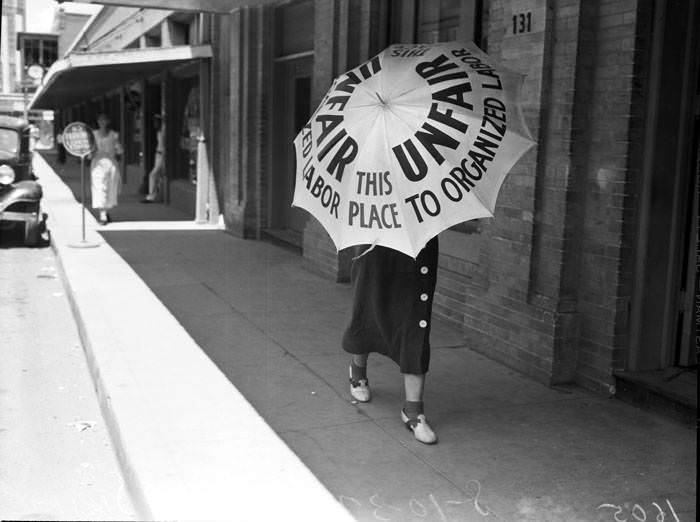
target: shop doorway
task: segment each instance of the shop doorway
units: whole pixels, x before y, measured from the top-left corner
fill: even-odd
[[[162,102],[163,98],[162,93],[163,88],[162,81],[159,79],[153,82],[143,82],[144,98],[142,110],[143,113],[138,115],[138,130],[135,135],[139,140],[139,145],[143,147],[143,175],[142,184],[139,191],[142,195],[146,195],[149,189],[148,174],[154,166],[157,142],[156,131],[154,124],[155,114],[163,114],[163,107]],[[164,202],[167,202],[168,193],[167,186],[167,177],[163,177],[161,181],[160,196]]]
[[[196,201],[197,163],[197,150],[200,133],[200,96],[199,91],[198,64],[192,64],[174,71],[166,81],[167,87],[165,134],[167,175],[169,179],[168,204],[194,218]]]
[[[698,58],[698,2],[661,1],[656,4],[650,78],[642,184],[639,201],[639,222],[636,259],[635,294],[632,302],[630,371],[665,371],[669,375],[688,369],[697,369],[697,355],[695,343],[696,327],[694,310],[697,281],[696,267],[698,199],[698,155],[700,130],[698,108],[700,97],[700,70]]]
[[[301,247],[303,230],[308,217],[306,211],[291,206],[295,185],[295,167],[296,163],[293,142],[294,138],[308,120],[311,113],[311,84],[313,64],[313,58],[309,56],[290,59],[278,59],[274,66],[274,103],[273,130],[272,181],[270,189],[270,226],[266,233],[276,238],[297,247]]]

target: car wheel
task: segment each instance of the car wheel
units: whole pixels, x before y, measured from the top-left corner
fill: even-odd
[[[36,221],[27,222],[25,225],[25,233],[24,242],[26,246],[38,246],[40,241],[41,233],[41,220],[37,217]]]

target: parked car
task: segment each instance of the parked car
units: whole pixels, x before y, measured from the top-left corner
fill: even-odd
[[[29,246],[36,246],[47,240],[46,217],[41,211],[42,188],[33,172],[30,144],[31,127],[26,120],[0,115],[0,234],[5,235],[5,232],[22,227],[24,243]]]

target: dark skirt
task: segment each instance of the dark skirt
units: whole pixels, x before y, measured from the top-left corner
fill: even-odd
[[[378,246],[352,263],[351,277],[353,288],[353,299],[350,322],[343,336],[342,346],[345,351],[354,354],[380,353],[389,357],[399,365],[401,373],[414,374],[423,374],[428,371],[430,356],[430,345],[429,341],[432,305],[436,281],[438,254],[438,239],[433,237],[419,254],[416,260],[397,251]]]

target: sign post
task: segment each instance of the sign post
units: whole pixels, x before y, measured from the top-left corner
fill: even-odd
[[[81,162],[81,200],[82,236],[80,242],[69,244],[70,247],[77,248],[93,248],[99,246],[99,243],[87,241],[85,237],[85,207],[86,193],[85,170],[85,159],[95,148],[94,136],[92,130],[85,124],[81,122],[72,122],[65,127],[62,136],[63,145],[69,153],[80,158]]]

